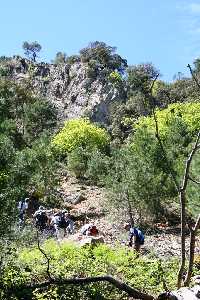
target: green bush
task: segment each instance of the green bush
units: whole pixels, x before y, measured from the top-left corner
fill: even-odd
[[[181,182],[184,172],[185,162],[192,148],[192,143],[196,140],[196,135],[200,128],[200,103],[177,103],[169,105],[167,109],[161,110],[156,110],[156,114],[159,132],[165,152],[164,154],[155,136],[155,122],[153,117],[143,117],[138,120],[137,125],[135,122],[135,132],[132,137],[131,147],[134,153],[137,154],[142,162],[140,175],[146,169],[144,177],[145,187],[148,183],[147,178],[150,176],[153,190],[157,191],[156,196],[161,209],[164,204],[165,209],[170,201],[178,201],[177,192],[170,174],[172,172],[178,182]],[[195,215],[196,213],[199,200],[198,197],[198,187],[194,186],[194,184],[190,182],[187,192],[187,211]],[[190,171],[196,179],[197,177],[198,179],[200,167],[199,162],[200,160],[198,152],[194,158]],[[149,198],[149,191],[144,200]],[[157,205],[155,205],[156,211],[159,211]],[[162,202],[158,199],[162,196]],[[151,203],[154,204],[155,200]]]
[[[66,122],[63,128],[53,139],[52,143],[55,154],[59,156],[60,155],[63,157],[67,157],[67,161],[68,169],[74,173],[77,178],[84,176],[84,175],[87,170],[91,155],[94,151],[98,151],[102,153],[105,153],[109,144],[110,138],[107,132],[103,129],[99,128],[93,124],[86,118],[78,119],[71,120]]]
[[[5,77],[9,75],[9,71],[8,67],[0,67],[0,76]]]
[[[68,154],[67,164],[68,166],[69,171],[72,171],[77,178],[83,177],[87,169],[87,166],[88,154],[83,148],[79,147],[78,147]]]
[[[90,153],[89,159],[87,165],[86,177],[88,177],[92,182],[96,184],[99,183],[104,182],[105,176],[107,173],[109,166],[110,162],[109,161],[109,157],[97,150]]]
[[[156,114],[159,127],[159,131],[162,136],[166,134],[168,131],[169,126],[175,121],[173,120],[180,120],[184,123],[185,123],[188,128],[189,131],[192,135],[197,132],[200,128],[200,103],[195,103],[189,102],[191,103],[177,103],[169,105],[166,109],[160,110],[156,110]],[[147,127],[150,131],[154,131],[155,133],[155,123],[153,117],[143,117],[138,120],[137,128],[143,127],[143,126]]]
[[[67,121],[64,126],[62,130],[54,137],[52,142],[53,146],[57,153],[64,155],[64,156],[76,149],[76,148],[81,147],[89,151],[97,149],[104,151],[109,143],[109,136],[105,130],[97,127],[88,120],[89,119],[75,119]]]
[[[109,74],[109,79],[113,84],[117,86],[121,84],[122,82],[122,77],[120,73],[116,71],[114,71]]]

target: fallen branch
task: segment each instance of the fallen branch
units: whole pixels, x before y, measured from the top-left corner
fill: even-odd
[[[141,292],[131,287],[125,283],[109,275],[108,275],[103,276],[90,277],[82,278],[78,278],[58,279],[53,279],[36,284],[27,285],[23,285],[17,286],[12,288],[12,292],[15,294],[17,291],[25,289],[31,290],[38,289],[46,287],[53,285],[55,285],[59,286],[71,284],[76,285],[83,285],[98,282],[107,282],[113,285],[120,290],[126,292],[129,296],[135,298],[133,299],[150,300],[155,300],[155,298],[151,295],[144,293]]]

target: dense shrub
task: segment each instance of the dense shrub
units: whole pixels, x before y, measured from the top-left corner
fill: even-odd
[[[105,153],[109,145],[109,136],[105,130],[97,127],[93,124],[87,119],[75,119],[66,122],[64,128],[53,138],[52,144],[56,154],[60,155],[63,157],[67,157],[67,161],[68,169],[74,173],[77,178],[82,176],[86,173],[92,152],[99,151]]]
[[[52,199],[53,190],[57,183],[55,179],[57,178],[57,166],[50,148],[48,136],[56,124],[56,111],[52,105],[44,99],[40,99],[34,96],[31,91],[21,84],[20,85],[10,80],[0,78],[0,212],[2,221],[2,225],[0,231],[0,236],[9,234],[12,228],[7,224],[14,224],[18,214],[17,207],[17,203],[22,196],[27,195],[31,189],[35,189],[40,191],[46,196],[47,200],[48,206],[55,204],[55,199]]]
[[[79,148],[76,148],[71,152],[68,154],[67,164],[69,172],[70,171],[72,171],[77,178],[82,177],[83,177],[87,169],[88,156],[89,156],[88,152],[84,149],[81,147],[77,147]]]
[[[157,121],[158,121],[160,134],[163,135],[167,134],[169,126],[176,120],[183,121],[181,122],[185,123],[188,128],[190,134],[194,135],[200,128],[200,103],[176,103],[168,106],[166,109],[162,110],[158,110],[156,111]],[[145,126],[146,127],[151,131],[155,131],[155,123],[153,117],[143,117],[138,120],[138,123],[137,128]]]
[[[135,133],[132,137],[132,143],[131,143],[134,153],[140,153],[140,157],[144,162],[142,168],[143,169],[148,166],[148,173],[152,175],[154,180],[158,176],[159,181],[154,183],[154,189],[157,184],[157,188],[161,183],[160,190],[160,196],[165,190],[165,196],[166,206],[168,203],[167,199],[176,196],[176,192],[173,181],[170,174],[173,173],[179,183],[182,179],[186,160],[191,150],[192,144],[196,138],[196,134],[200,128],[200,115],[199,111],[200,107],[199,103],[178,103],[169,105],[167,109],[155,111],[158,124],[159,130],[163,145],[165,149],[165,155],[163,152],[155,136],[155,122],[153,117],[141,117],[135,126],[136,129]],[[193,183],[191,182],[187,191],[187,208],[190,213],[196,214],[198,203],[198,186],[195,187]],[[199,166],[199,154],[197,153],[192,164],[191,173],[198,178],[200,169]]]
[[[109,137],[105,130],[97,127],[93,124],[87,119],[73,119],[75,120],[70,120],[66,122],[62,130],[54,137],[52,142],[55,149],[58,153],[65,155],[71,152],[77,148],[80,147],[91,151],[95,149],[105,150],[109,143]]]

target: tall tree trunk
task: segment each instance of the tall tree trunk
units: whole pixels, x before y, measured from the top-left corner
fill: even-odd
[[[187,274],[184,282],[184,286],[188,286],[192,275],[193,266],[194,262],[194,257],[195,245],[195,241],[196,233],[194,229],[192,228],[190,228],[190,247],[189,260],[189,264]]]
[[[185,198],[185,190],[181,190],[179,194],[181,209],[181,264],[179,269],[178,276],[177,287],[180,288],[181,286],[183,275],[184,270],[185,266],[185,238],[186,232],[185,234],[186,222],[186,215]]]
[[[196,221],[196,223],[193,229],[192,225],[189,226],[190,232],[190,245],[189,262],[188,269],[186,277],[184,283],[185,286],[188,286],[190,282],[192,274],[194,262],[195,245],[196,235],[198,230],[200,226],[200,213]]]

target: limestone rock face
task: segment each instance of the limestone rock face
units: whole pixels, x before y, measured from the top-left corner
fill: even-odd
[[[60,120],[70,119],[85,116],[89,116],[94,121],[102,123],[107,123],[108,119],[110,105],[114,102],[121,101],[124,97],[125,92],[124,87],[118,87],[100,74],[93,78],[89,77],[88,68],[88,63],[77,62],[73,64],[59,64],[59,65],[43,63],[34,63],[26,59],[17,56],[6,62],[6,67],[10,78],[19,83],[28,83],[35,94],[46,98],[54,104],[58,109]]]

